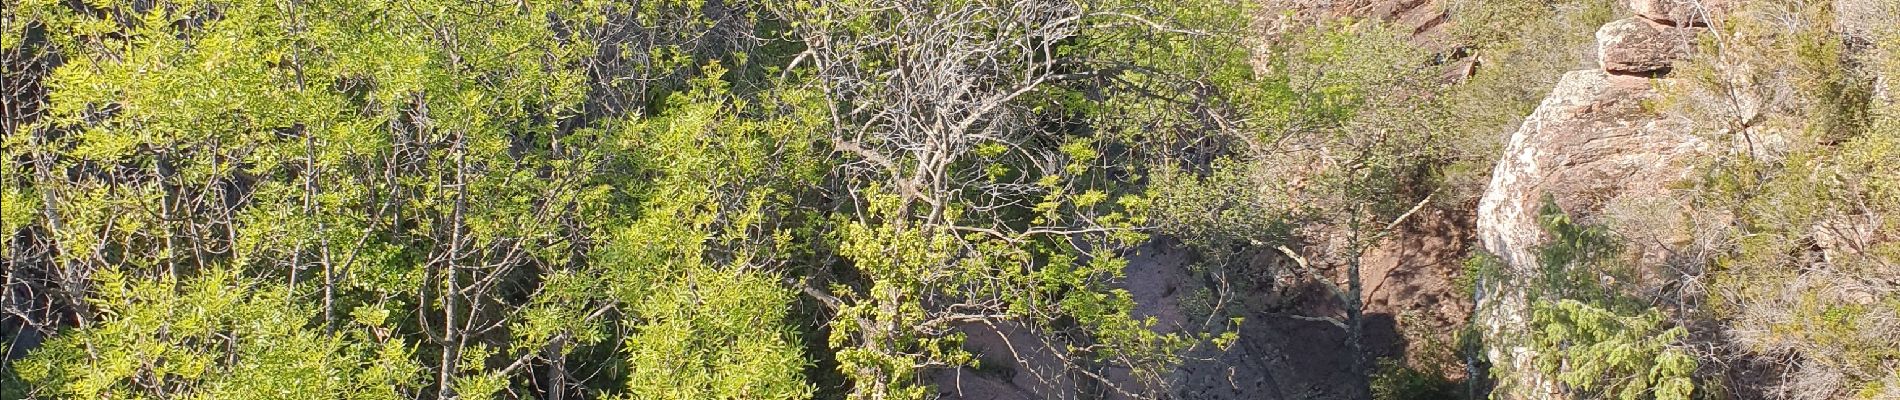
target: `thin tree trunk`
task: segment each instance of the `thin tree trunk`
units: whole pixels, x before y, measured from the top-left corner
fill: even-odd
[[[565,340],[557,339],[548,346],[545,356],[549,361],[550,365],[547,371],[547,377],[546,400],[564,400],[566,384],[566,373],[564,359],[562,352]]]

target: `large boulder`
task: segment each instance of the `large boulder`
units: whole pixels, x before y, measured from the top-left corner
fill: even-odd
[[[1660,24],[1640,17],[1630,17],[1605,24],[1596,33],[1599,50],[1599,63],[1604,70],[1616,74],[1639,75],[1656,75],[1667,73],[1677,61],[1684,59],[1692,54],[1696,36],[1703,28],[1686,28]]]
[[[1706,26],[1710,17],[1726,13],[1732,5],[1731,0],[1631,0],[1630,5],[1632,9],[1638,16],[1664,24],[1679,26]]]
[[[1614,198],[1633,194],[1657,194],[1666,192],[1668,185],[1688,175],[1691,166],[1686,162],[1704,147],[1704,142],[1690,132],[1687,121],[1663,117],[1644,109],[1643,103],[1657,98],[1652,84],[1667,84],[1667,81],[1609,74],[1602,71],[1583,70],[1566,73],[1550,93],[1510,139],[1478,209],[1478,230],[1485,247],[1515,267],[1536,262],[1529,251],[1544,239],[1536,218],[1546,194],[1565,212],[1589,214],[1602,210]]]
[[[1690,175],[1694,157],[1705,149],[1705,143],[1692,133],[1686,120],[1661,116],[1644,109],[1643,104],[1658,97],[1655,85],[1667,85],[1670,81],[1611,74],[1597,69],[1568,72],[1510,139],[1477,210],[1477,232],[1484,248],[1504,260],[1506,276],[1534,276],[1540,271],[1534,251],[1549,239],[1538,220],[1547,199],[1573,218],[1585,223],[1615,225],[1604,219],[1617,204],[1643,204],[1667,215],[1684,215],[1687,210],[1671,199],[1671,185]],[[1488,284],[1481,288],[1477,321],[1483,329],[1491,361],[1504,378],[1498,392],[1505,398],[1567,398],[1557,386],[1534,369],[1535,350],[1518,343],[1529,323],[1529,299],[1521,286]]]

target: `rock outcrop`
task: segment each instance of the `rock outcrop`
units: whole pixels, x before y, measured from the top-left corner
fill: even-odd
[[[1687,176],[1692,166],[1688,163],[1705,145],[1689,131],[1686,121],[1655,116],[1641,106],[1658,95],[1651,85],[1666,84],[1641,77],[1614,75],[1598,69],[1568,72],[1509,142],[1478,209],[1477,228],[1483,247],[1503,259],[1509,276],[1526,277],[1541,273],[1534,253],[1548,238],[1538,219],[1547,200],[1574,218],[1589,223],[1600,223],[1605,211],[1617,204],[1637,203],[1669,208],[1669,185]],[[1479,301],[1478,324],[1484,327],[1492,365],[1506,373],[1500,389],[1506,398],[1567,398],[1535,370],[1532,361],[1536,354],[1528,347],[1514,344],[1529,325],[1529,299],[1521,287],[1488,284]],[[1679,214],[1687,210],[1660,210]]]
[[[1691,132],[1688,122],[1646,111],[1644,103],[1659,97],[1657,87],[1673,84],[1666,76],[1672,65],[1690,55],[1692,38],[1701,29],[1680,27],[1640,15],[1608,24],[1598,31],[1600,69],[1573,71],[1564,76],[1509,141],[1477,210],[1477,232],[1484,248],[1503,259],[1508,276],[1527,277],[1540,273],[1534,251],[1550,238],[1539,223],[1540,212],[1548,200],[1576,220],[1597,224],[1619,204],[1641,204],[1665,215],[1681,215],[1688,210],[1670,200],[1670,185],[1690,175],[1693,159],[1706,145]],[[1571,397],[1534,367],[1535,350],[1519,344],[1529,324],[1529,298],[1522,287],[1489,283],[1480,288],[1477,322],[1482,328],[1492,365],[1502,374],[1496,394],[1503,398],[1553,399]]]
[[[1662,194],[1671,183],[1685,176],[1688,167],[1681,162],[1701,149],[1701,141],[1689,133],[1685,121],[1659,117],[1644,110],[1641,103],[1656,98],[1651,79],[1610,74],[1596,69],[1568,72],[1508,143],[1504,155],[1494,170],[1491,184],[1481,201],[1478,216],[1478,232],[1486,249],[1500,256],[1509,266],[1530,266],[1536,262],[1532,251],[1546,236],[1536,220],[1547,196],[1569,214],[1586,220],[1619,197]]]
[[[1704,28],[1689,28],[1667,25],[1641,17],[1630,17],[1605,24],[1596,33],[1599,50],[1599,64],[1604,71],[1615,74],[1638,75],[1651,75],[1667,73],[1676,61],[1687,58],[1694,49],[1694,38]]]
[[[1732,4],[1730,0],[1632,0],[1630,4],[1632,11],[1639,16],[1646,19],[1669,25],[1682,26],[1706,26],[1710,16],[1719,15],[1728,11]]]

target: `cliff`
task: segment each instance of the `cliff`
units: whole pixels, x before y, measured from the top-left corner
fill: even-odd
[[[1599,69],[1569,71],[1509,140],[1477,209],[1477,232],[1483,248],[1501,258],[1505,267],[1500,275],[1521,280],[1541,273],[1535,250],[1550,239],[1538,220],[1547,200],[1575,220],[1625,229],[1603,220],[1609,210],[1632,203],[1685,214],[1687,207],[1673,200],[1671,185],[1689,175],[1692,159],[1708,146],[1691,133],[1686,121],[1653,113],[1644,106],[1659,96],[1659,88],[1674,84],[1668,75],[1674,63],[1687,57],[1700,30],[1685,15],[1699,14],[1688,5],[1637,0],[1632,5],[1639,15],[1608,23],[1597,32]],[[1562,390],[1533,367],[1534,350],[1520,344],[1528,326],[1529,299],[1523,286],[1493,279],[1480,287],[1477,321],[1488,347],[1487,355],[1501,379],[1496,393],[1507,398],[1565,398]],[[1666,251],[1637,247],[1629,250],[1655,259]],[[1651,246],[1669,246],[1665,239]]]

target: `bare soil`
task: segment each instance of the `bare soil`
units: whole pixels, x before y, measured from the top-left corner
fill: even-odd
[[[1383,315],[1394,322],[1394,329],[1386,332],[1370,331],[1367,346],[1375,354],[1391,357],[1402,357],[1414,367],[1423,367],[1422,363],[1441,363],[1458,360],[1443,352],[1451,351],[1457,333],[1469,320],[1472,309],[1470,294],[1456,282],[1463,273],[1463,265],[1473,233],[1471,216],[1440,210],[1425,210],[1414,216],[1391,238],[1365,255],[1361,273],[1365,287],[1366,315]],[[1449,379],[1463,379],[1463,369],[1461,364],[1441,367]]]

